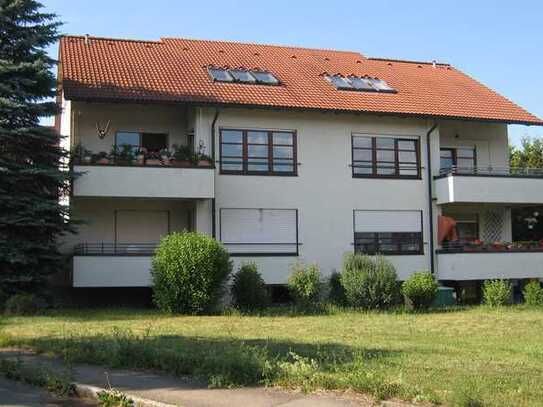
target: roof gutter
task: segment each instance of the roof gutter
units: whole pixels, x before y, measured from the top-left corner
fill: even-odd
[[[431,149],[430,136],[435,130],[438,126],[437,122],[434,122],[433,126],[427,131],[426,136],[427,168],[428,199],[429,230],[430,234],[430,239],[429,243],[430,249],[430,270],[433,276],[435,275],[434,242],[434,234],[433,211],[433,189],[432,166]]]

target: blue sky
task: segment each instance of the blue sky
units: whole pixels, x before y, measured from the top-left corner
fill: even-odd
[[[364,55],[403,59],[434,60],[450,63],[479,80],[538,116],[543,118],[543,25],[541,21],[543,2],[539,1],[401,1],[353,1],[329,2],[285,0],[261,1],[212,1],[158,0],[148,1],[108,0],[42,0],[47,10],[57,13],[65,24],[62,29],[63,33],[142,39],[158,39],[162,36],[204,39],[216,39],[359,51]],[[516,144],[523,135],[543,136],[543,127],[510,126],[510,140]],[[56,57],[56,46],[49,50]]]

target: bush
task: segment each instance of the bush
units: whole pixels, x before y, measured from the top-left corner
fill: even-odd
[[[398,297],[397,276],[394,266],[388,260],[382,256],[376,256],[372,257],[355,253],[347,253],[344,259],[341,277],[341,282],[344,288],[347,304],[354,307],[360,307],[368,309],[384,309],[391,306],[396,302]]]
[[[35,295],[31,294],[16,294],[7,299],[5,303],[4,310],[6,315],[35,315],[38,311],[40,307],[40,301]]]
[[[218,303],[223,293],[224,284],[228,278],[232,268],[228,253],[221,244],[214,239],[205,235],[191,232],[192,233],[174,233],[162,238],[153,258],[152,263],[153,299],[158,308],[168,313],[199,313],[212,310]]]
[[[512,293],[512,286],[510,282],[506,280],[488,280],[484,282],[483,289],[483,295],[484,303],[490,306],[501,306],[506,305],[511,303]]]
[[[413,309],[428,309],[438,294],[438,285],[431,273],[428,271],[421,271],[413,274],[402,284],[401,291],[404,296],[407,306]]]
[[[269,296],[264,280],[258,272],[256,264],[251,263],[249,264],[243,264],[233,278],[233,282],[231,288],[231,292],[234,304],[238,308],[244,310],[249,310],[262,308],[271,302]]]
[[[329,295],[329,300],[332,304],[341,305],[346,305],[345,290],[341,282],[341,274],[335,271],[330,275],[328,282],[329,286],[329,290],[328,297]]]
[[[292,268],[292,272],[288,280],[288,285],[289,291],[296,304],[305,307],[311,307],[319,303],[322,289],[321,276],[319,268],[316,264],[307,266],[302,263],[295,263]]]
[[[524,287],[523,294],[525,303],[530,306],[543,306],[543,287],[541,287],[541,283],[538,281],[531,281]]]

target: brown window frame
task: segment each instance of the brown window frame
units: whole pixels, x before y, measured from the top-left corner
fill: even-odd
[[[463,147],[440,147],[440,161],[441,159],[441,151],[450,151],[453,164],[453,168],[458,168],[458,159],[473,159],[473,168],[475,169],[477,166],[477,147]],[[473,157],[468,157],[457,154],[459,149],[462,150],[473,149]],[[441,166],[441,160],[440,162],[440,170],[444,170],[445,168]],[[465,169],[465,166],[460,169]]]
[[[358,253],[372,255],[381,254],[386,256],[391,255],[424,255],[423,234],[422,232],[354,232],[354,247],[355,253]],[[374,250],[364,250],[360,247],[364,245],[356,242],[363,238],[370,239],[372,243],[367,243],[367,245],[373,245]],[[383,240],[389,241],[387,244],[396,245],[397,249],[395,250],[380,250],[380,245],[385,244]],[[411,243],[409,242],[418,244],[418,250],[402,250],[402,245]],[[372,235],[368,237],[363,237],[360,235]],[[381,235],[393,235],[390,237],[386,237]],[[394,240],[395,237],[399,240]]]
[[[409,179],[420,180],[422,174],[421,167],[420,138],[410,138],[398,136],[386,135],[351,134],[351,142],[352,178],[377,178],[400,179]],[[399,162],[399,152],[415,152],[416,158],[416,163]],[[394,151],[394,161],[377,161],[377,151]],[[394,148],[377,148],[377,138],[389,138],[394,140]],[[362,150],[371,151],[371,161],[367,160],[355,160],[355,150]],[[355,137],[371,139],[371,147],[355,147]],[[400,149],[398,143],[402,141],[415,142],[415,150]],[[378,174],[378,168],[387,168],[394,169],[394,174]],[[403,175],[399,173],[401,169],[406,169],[415,170],[416,168],[417,173],[413,175]],[[372,172],[367,174],[355,173],[356,168],[371,168]],[[390,166],[383,167],[379,167],[378,163],[390,163]],[[415,167],[401,168],[402,164],[406,164],[415,165]],[[367,163],[366,165],[356,163]]]
[[[296,130],[276,130],[254,129],[220,128],[219,133],[220,172],[220,174],[229,175],[246,175],[269,176],[297,176],[297,134]],[[242,156],[227,156],[224,159],[222,146],[225,145],[241,145],[242,149]],[[247,136],[249,132],[259,132],[267,134],[267,144],[261,144],[249,143]],[[267,146],[268,151],[266,157],[250,157],[248,153],[249,146],[256,145]],[[241,132],[242,136],[242,143],[223,142],[223,131],[232,131]],[[268,171],[249,171],[250,158],[265,160],[268,167]],[[292,158],[275,158],[273,154],[274,147],[287,147],[292,148]],[[292,145],[288,144],[273,144],[273,134],[290,134],[292,137]],[[292,171],[274,171],[274,159],[282,160],[284,164],[292,164]],[[236,164],[241,160],[242,170],[228,170],[223,168],[224,163],[228,163],[228,159],[237,159]],[[275,164],[280,165],[280,163]]]

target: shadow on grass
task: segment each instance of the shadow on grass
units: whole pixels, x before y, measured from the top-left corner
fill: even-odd
[[[377,349],[360,349],[334,343],[311,344],[286,341],[255,339],[244,340],[225,338],[192,337],[172,335],[166,336],[136,335],[131,332],[114,329],[110,333],[93,336],[44,337],[35,339],[19,340],[12,338],[10,345],[19,346],[28,346],[39,352],[45,352],[59,356],[70,364],[85,363],[113,368],[136,369],[150,369],[181,377],[190,376],[206,382],[208,387],[229,387],[263,385],[279,385],[309,390],[317,388],[338,389],[350,387],[379,398],[397,397],[409,393],[398,384],[390,382],[385,376],[378,374],[375,368],[389,360],[400,356],[400,352]]]

